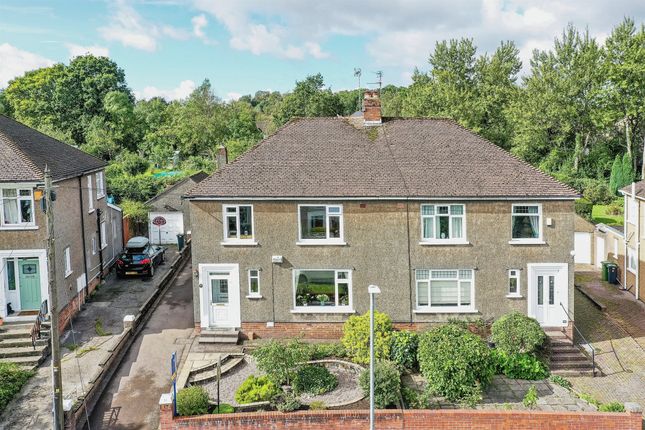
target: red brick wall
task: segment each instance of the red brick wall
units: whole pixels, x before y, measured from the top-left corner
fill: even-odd
[[[523,430],[581,430],[586,429],[625,430],[641,430],[642,415],[638,413],[609,413],[502,411],[452,410],[381,410],[376,412],[376,427],[380,430],[418,430],[422,429],[445,430],[502,430],[506,429]],[[367,410],[329,411],[303,411],[292,413],[271,412],[216,415],[207,415],[195,417],[172,417],[172,405],[161,405],[160,416],[160,430],[222,429],[231,430],[251,430],[260,429],[283,430],[289,429],[306,430],[320,429],[331,430],[365,430],[368,425],[369,415]]]

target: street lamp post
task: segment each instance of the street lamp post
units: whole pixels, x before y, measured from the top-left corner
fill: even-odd
[[[375,360],[374,353],[374,312],[375,296],[381,292],[379,287],[375,285],[369,285],[368,290],[370,297],[370,430],[374,430],[375,426],[375,416],[374,393],[374,364]]]

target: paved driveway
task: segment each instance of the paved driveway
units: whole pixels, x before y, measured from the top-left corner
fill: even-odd
[[[580,291],[575,291],[575,317],[576,325],[586,339],[593,345],[597,352],[596,359],[605,376],[593,378],[589,377],[569,378],[577,391],[588,393],[601,402],[619,401],[624,402],[637,402],[645,409],[645,304],[634,299],[633,295],[619,290],[616,286],[600,281],[598,272],[582,272],[576,274],[576,283],[585,293],[607,307],[602,312]]]

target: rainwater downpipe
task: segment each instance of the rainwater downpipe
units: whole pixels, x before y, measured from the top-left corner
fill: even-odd
[[[641,222],[640,213],[640,202],[636,201],[635,186],[635,182],[632,182],[632,198],[634,202],[634,206],[636,207],[636,238],[635,236],[636,244],[636,259],[637,257],[636,266],[636,279],[635,283],[636,285],[635,296],[638,301],[639,295],[640,286],[639,282],[640,274],[640,236],[640,226]]]

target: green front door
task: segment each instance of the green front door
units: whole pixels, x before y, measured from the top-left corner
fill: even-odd
[[[24,258],[18,260],[20,299],[20,310],[38,310],[41,304],[39,263],[38,259]]]

